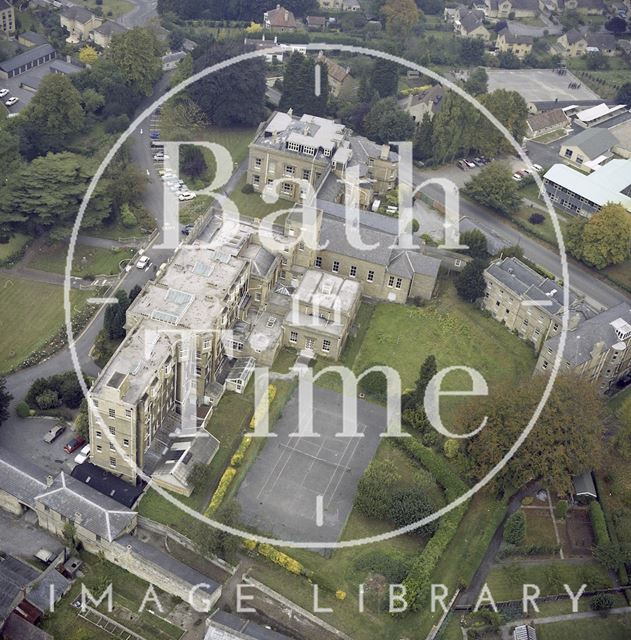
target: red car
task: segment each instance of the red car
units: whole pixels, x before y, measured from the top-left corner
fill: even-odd
[[[64,451],[69,454],[73,453],[75,451],[84,445],[86,442],[85,438],[81,436],[77,436],[68,442],[64,447]]]

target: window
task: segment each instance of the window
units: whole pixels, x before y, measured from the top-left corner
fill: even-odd
[[[111,451],[115,451],[115,447],[113,443],[111,443],[109,444],[109,448]]]
[[[459,259],[456,259],[454,262],[454,266],[456,267],[460,267],[462,263],[463,262]]]
[[[115,428],[110,426],[109,429],[110,434],[115,435],[116,431]]]
[[[114,408],[110,408],[109,411],[109,417],[115,417],[116,415],[115,409]]]
[[[374,280],[375,273],[374,270],[369,270],[367,276],[367,281],[369,282],[373,282]]]
[[[256,175],[254,175],[253,178],[253,184],[255,185],[259,185],[260,183],[260,176]]]
[[[584,160],[582,156],[577,156],[575,162],[579,165],[583,164]]]
[[[95,433],[97,439],[101,439],[102,437],[102,432],[99,430],[98,429]]]
[[[309,181],[310,179],[311,174],[310,170],[306,169],[303,169],[302,176],[303,180]]]
[[[112,457],[111,456],[109,461],[110,463],[110,467],[115,468],[116,468],[117,465],[116,458]]]
[[[280,273],[280,277],[281,279],[285,279],[286,275],[286,274],[285,270],[281,270]]]
[[[320,268],[322,267],[322,258],[319,256],[315,258],[315,267]]]
[[[293,194],[293,185],[290,183],[283,183],[282,190],[284,194],[289,195]]]
[[[256,302],[260,302],[261,300],[261,294],[259,293],[255,293],[255,300]]]
[[[395,287],[397,289],[401,289],[402,283],[402,279],[397,277]]]
[[[388,287],[392,287],[394,286],[395,278],[394,276],[390,276],[388,282]]]
[[[97,399],[95,398],[93,398],[93,403],[95,407],[98,407],[99,405],[99,403]]]
[[[291,331],[289,341],[293,343],[296,343],[298,339],[298,333],[295,331]]]
[[[331,344],[330,340],[324,339],[323,341],[323,345],[322,350],[325,352],[329,352],[330,350]]]
[[[339,261],[335,260],[334,262],[333,260],[332,271],[334,273],[338,273],[339,271],[340,265]]]
[[[128,440],[127,438],[123,440],[123,444],[125,447],[129,447],[129,438]]]
[[[304,241],[300,241],[298,246],[298,250],[300,251],[304,251],[305,247],[305,245]]]
[[[294,176],[295,172],[295,167],[291,165],[286,165],[285,168],[285,175],[292,176]]]
[[[256,158],[255,159],[255,166],[257,167],[261,167],[262,165],[262,158],[258,157]]]
[[[548,368],[548,361],[544,360],[542,364],[542,367],[544,370]]]
[[[102,445],[98,444],[96,447],[97,452],[102,452]]]
[[[306,349],[313,349],[315,339],[311,337],[307,337],[305,341],[305,345]]]
[[[242,351],[244,346],[243,343],[243,342],[236,341],[232,341],[232,349],[238,351]]]
[[[355,265],[351,265],[349,272],[350,277],[354,277],[353,278],[357,276],[357,268]]]
[[[132,416],[132,410],[130,409],[125,409],[125,414],[127,418],[131,418]]]

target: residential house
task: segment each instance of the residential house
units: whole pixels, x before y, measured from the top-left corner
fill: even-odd
[[[531,138],[535,138],[555,131],[564,129],[570,125],[570,121],[563,109],[559,108],[544,112],[529,115],[527,119],[527,136]]]
[[[440,111],[445,90],[441,85],[435,85],[428,89],[420,93],[410,95],[404,98],[399,101],[399,106],[411,116],[415,122],[420,123],[426,113],[432,118]]]
[[[13,5],[6,0],[0,0],[0,32],[6,35],[12,35],[15,31],[15,15]]]
[[[176,52],[165,54],[162,58],[162,67],[163,71],[170,71],[175,69],[179,64],[187,55],[187,53],[183,51]]]
[[[30,69],[39,66],[56,58],[56,52],[50,44],[44,44],[29,49],[14,57],[4,61],[0,62],[0,79],[6,79],[18,76]]]
[[[333,12],[361,12],[361,6],[358,0],[318,0],[318,6],[322,9]]]
[[[489,19],[504,20],[509,18],[516,19],[530,17],[534,17],[540,12],[539,0],[485,0],[486,8],[486,15]]]
[[[606,33],[594,33],[586,30],[582,31],[573,29],[558,37],[557,42],[561,48],[565,57],[580,57],[589,52],[600,52],[607,56],[614,56],[618,54],[617,47],[617,39],[612,34]]]
[[[561,332],[562,318],[564,311],[564,290],[563,286],[538,273],[516,258],[510,257],[497,260],[491,263],[484,273],[486,288],[482,306],[497,320],[505,324],[509,330],[517,333],[522,339],[532,343],[537,353],[546,339]],[[574,327],[585,319],[584,302],[570,292],[570,326]]]
[[[569,164],[591,171],[597,168],[612,157],[612,148],[618,144],[618,139],[606,128],[592,127],[584,130],[577,134],[565,139],[562,143],[559,154]]]
[[[554,164],[543,177],[544,187],[554,205],[569,213],[589,217],[599,211],[601,207],[610,202],[621,204],[627,210],[631,213],[631,160],[613,159],[588,175],[564,164]]]
[[[576,10],[578,13],[586,15],[606,15],[607,11],[607,6],[604,0],[557,0],[558,11],[571,10]]]
[[[108,20],[93,30],[90,34],[90,39],[94,41],[94,43],[104,48],[108,48],[110,46],[113,35],[120,34],[126,32],[127,28],[114,21]]]
[[[274,32],[293,32],[297,30],[298,24],[293,13],[279,4],[277,4],[276,8],[265,12],[263,18],[264,28]]]
[[[309,31],[324,31],[327,23],[327,19],[323,16],[308,16],[305,18],[305,22]]]
[[[508,27],[500,31],[497,38],[496,45],[499,51],[503,53],[510,52],[520,59],[524,58],[531,53],[534,41],[533,36],[521,35],[512,33]]]
[[[60,24],[68,30],[69,34],[69,41],[74,42],[84,41],[89,39],[90,33],[102,24],[102,19],[95,15],[86,8],[75,5],[63,7],[60,13]]]
[[[350,73],[350,67],[341,65],[326,56],[321,51],[318,56],[317,61],[327,65],[327,73],[330,92],[334,97],[345,96],[349,96],[354,88],[355,84]]]
[[[578,374],[595,384],[601,393],[609,393],[615,390],[617,383],[631,374],[631,307],[628,302],[618,305],[584,321],[568,333],[561,361],[561,371],[569,370]],[[542,373],[550,371],[560,349],[560,335],[552,337],[546,341],[540,353],[536,366],[536,372]]]
[[[27,31],[18,35],[18,40],[19,44],[28,47],[40,46],[40,45],[48,43],[48,39],[42,34],[31,31]]]
[[[454,26],[455,32],[464,37],[471,38],[477,38],[487,42],[491,40],[491,34],[484,24],[484,12],[477,10],[473,10],[460,15],[459,19],[455,21]]]

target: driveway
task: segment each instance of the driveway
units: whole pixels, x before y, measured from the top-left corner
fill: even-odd
[[[29,512],[19,517],[14,516],[0,509],[0,551],[24,559],[31,559],[42,547],[54,553],[60,553],[64,545],[59,540],[37,526],[34,512]]]

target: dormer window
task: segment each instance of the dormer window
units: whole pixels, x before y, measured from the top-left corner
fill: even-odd
[[[610,323],[614,330],[618,339],[622,341],[626,341],[627,339],[631,338],[631,326],[628,322],[621,318],[619,318]]]

